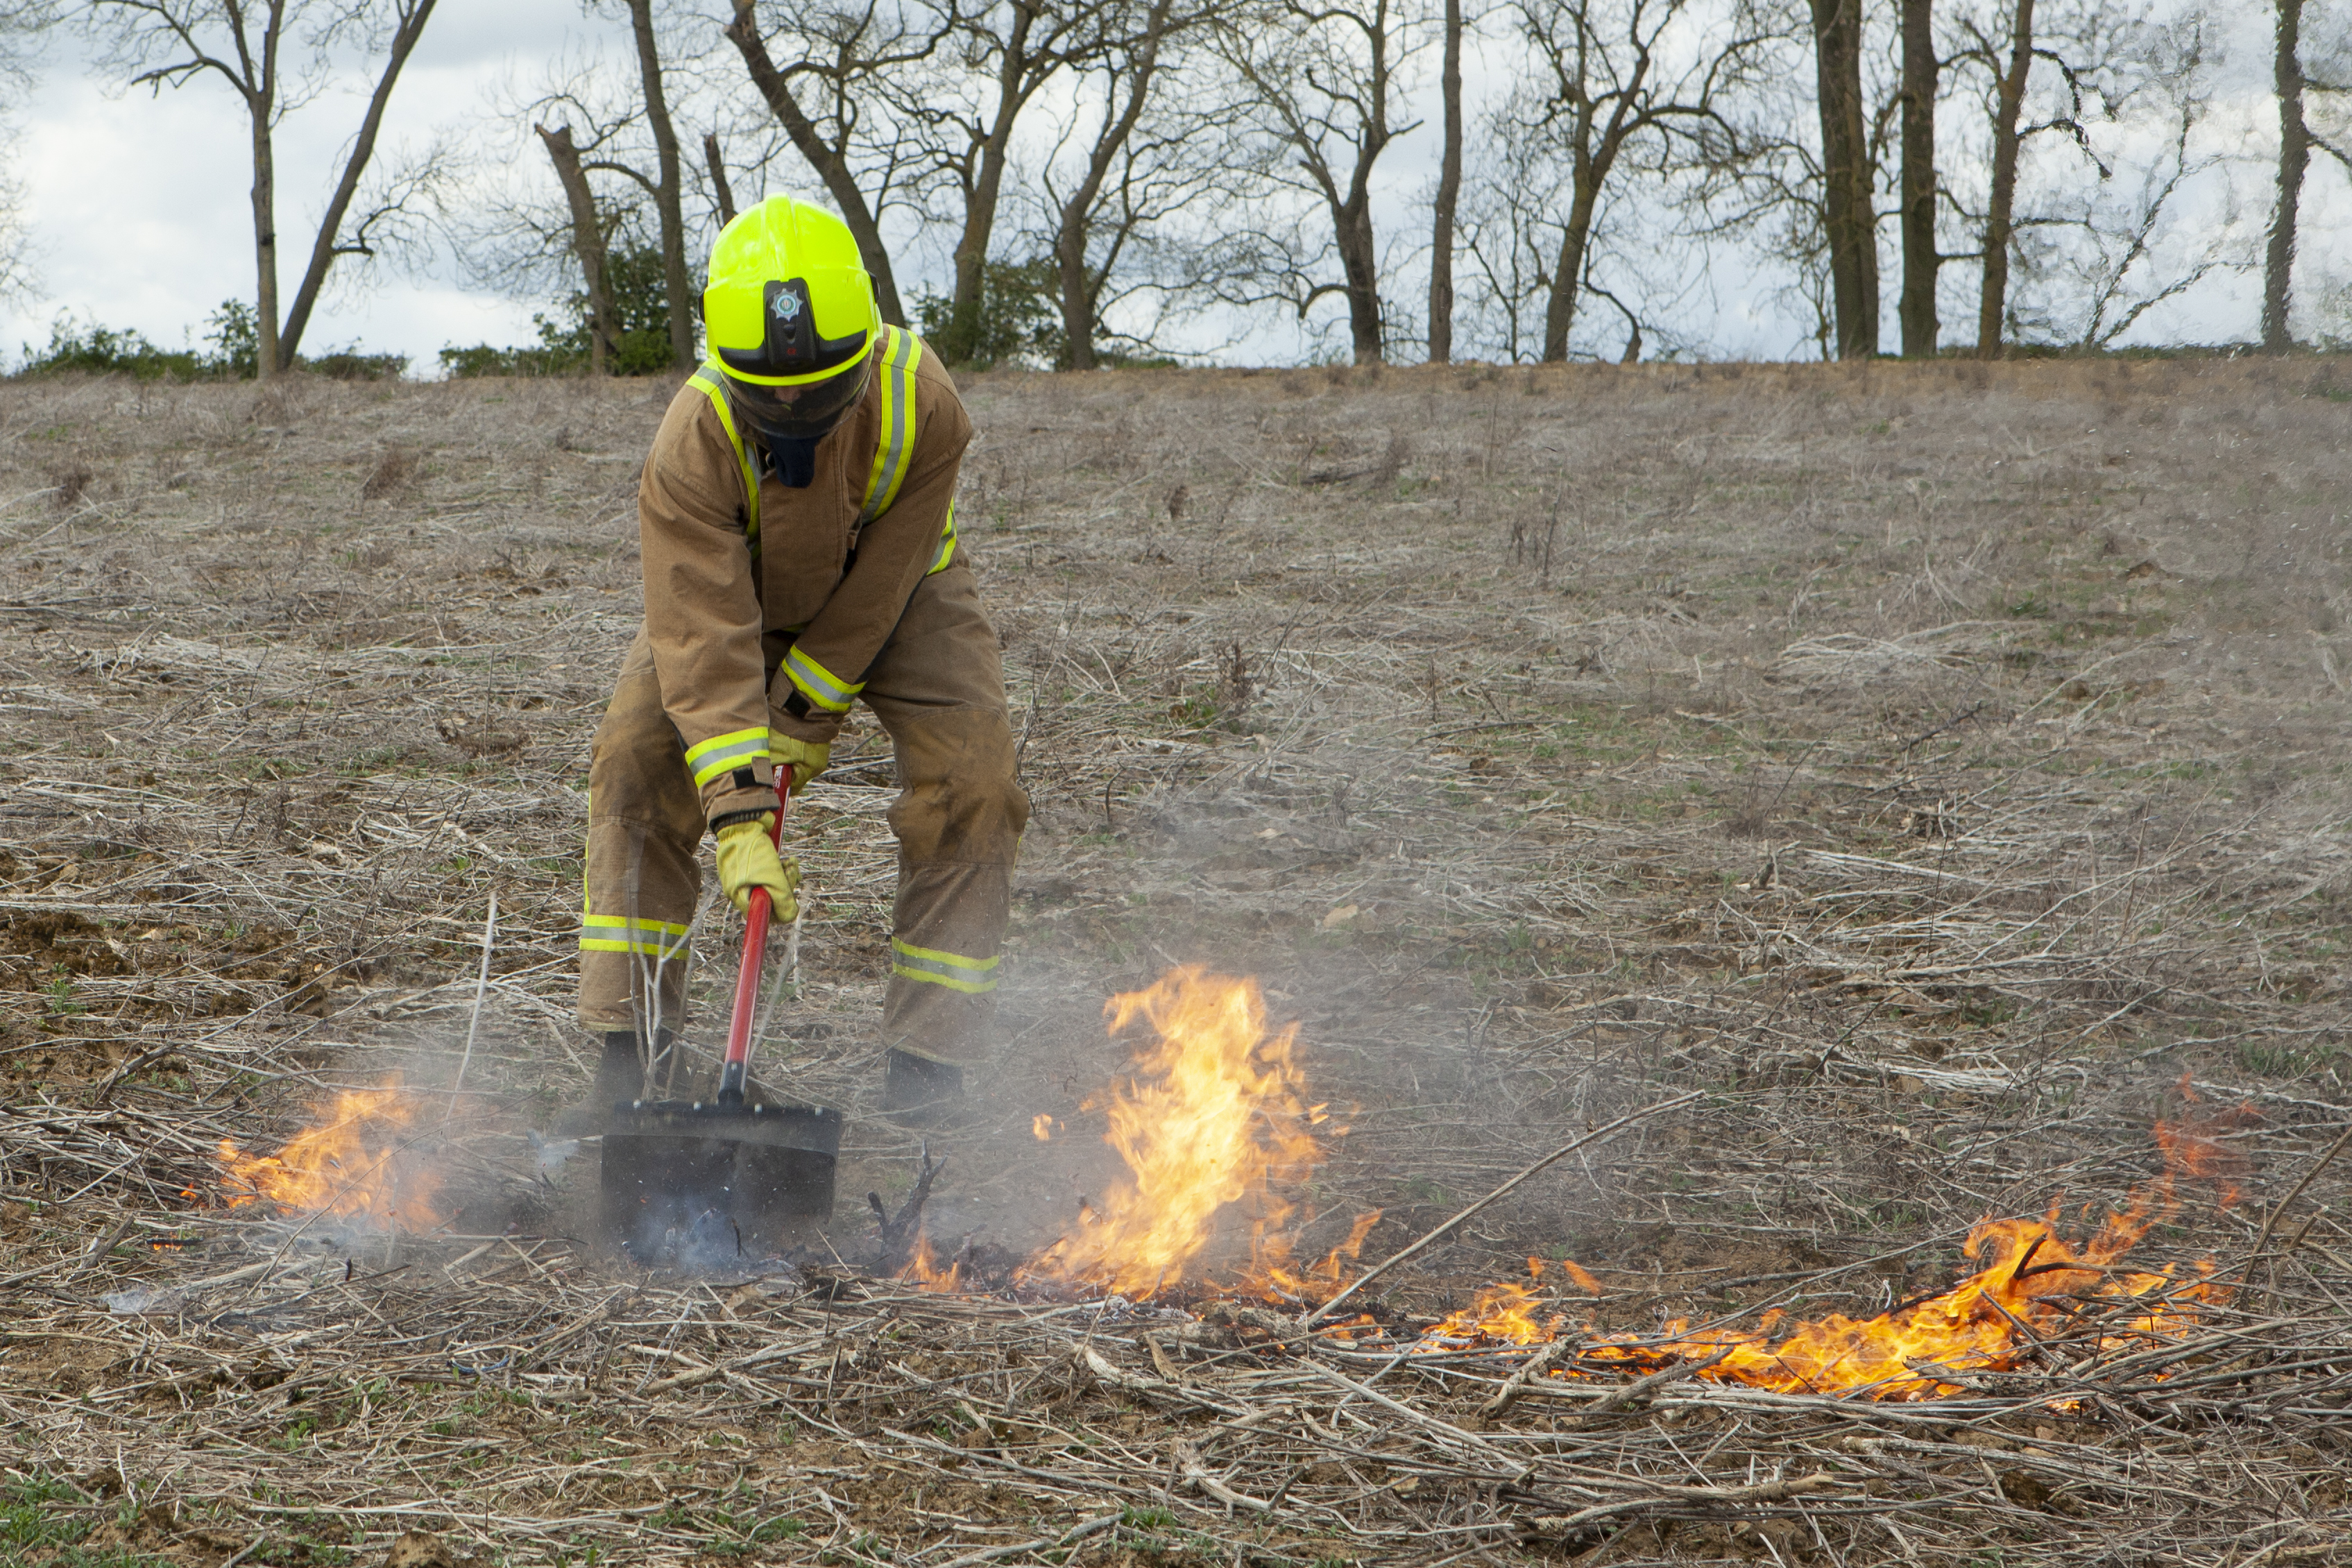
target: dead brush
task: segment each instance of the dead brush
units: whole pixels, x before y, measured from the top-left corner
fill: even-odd
[[[419,479],[421,454],[417,448],[404,446],[389,446],[383,450],[361,489],[362,499],[371,500],[390,500],[404,495],[415,489]]]
[[[1381,1322],[1411,1331],[1499,1279],[1528,1286],[1566,1339],[1792,1312],[1870,1315],[1953,1276],[1979,1215],[2112,1208],[2149,1168],[2147,1092],[2180,1078],[2216,1106],[2257,1105],[2245,1209],[2181,1213],[2180,1246],[2241,1290],[2196,1339],[2162,1339],[2089,1310],[2016,1365],[1911,1405],[1561,1371],[1486,1415],[1527,1352],[1355,1344],[1272,1302],[1224,1314],[934,1292],[833,1261],[698,1279],[618,1268],[563,1238],[589,1154],[527,1134],[585,1078],[571,1007],[589,741],[635,623],[635,479],[549,450],[559,420],[590,453],[643,451],[668,385],[402,386],[307,383],[264,465],[237,387],[176,390],[180,424],[131,424],[99,467],[189,451],[194,495],[147,512],[120,582],[89,571],[89,542],[24,529],[0,625],[0,1371],[15,1519],[100,1549],[124,1492],[163,1490],[145,1557],[383,1556],[410,1527],[440,1531],[453,1555],[629,1563],[1328,1561],[1765,1560],[2107,1568],[2123,1560],[2322,1563],[2352,1531],[2338,1448],[2347,1404],[2343,1072],[2344,709],[2286,588],[2342,595],[2344,565],[2314,549],[2351,466],[2336,403],[2269,394],[2220,360],[2132,370],[2187,431],[2253,416],[2310,479],[2264,514],[2253,579],[2233,531],[2243,453],[2183,440],[2158,475],[2081,461],[2050,427],[2108,421],[2058,366],[1780,368],[1563,366],[1534,399],[1462,367],[1392,370],[1377,388],[1217,372],[1137,422],[1141,487],[1109,510],[1086,447],[1138,394],[1132,378],[992,378],[969,389],[989,482],[970,530],[1003,649],[1032,801],[985,1122],[932,1135],[940,1258],[981,1219],[1016,1255],[1043,1239],[1010,1192],[1097,1193],[1093,1136],[1029,1137],[1116,1075],[1100,999],[1187,958],[1259,975],[1351,1127],[1315,1181],[1326,1224],[1386,1205],[1377,1261],[1561,1141],[1654,1095],[1706,1091],[1684,1117],[1528,1184],[1377,1282]],[[275,1148],[298,1101],[374,1080],[386,1054],[466,1038],[479,997],[482,1103],[449,1119],[451,1156],[499,1200],[433,1235],[370,1234],[333,1248],[218,1205],[220,1139]],[[789,1058],[812,1096],[871,1106],[896,863],[887,745],[860,713],[796,823],[814,974]],[[361,576],[346,563],[351,480],[393,439],[465,457],[467,511],[401,517],[398,569]],[[1409,427],[1427,488],[1290,484],[1308,428],[1363,432],[1360,465]],[[2199,635],[2148,637],[2127,668],[2065,617],[2147,555],[2148,613]],[[1574,525],[1546,589],[1498,543],[1567,475]],[[1918,573],[2005,529],[1963,596],[2052,611],[1964,624]],[[1191,487],[1180,562],[1105,544],[1105,517],[1153,512]],[[919,1141],[874,1121],[845,1191],[905,1193]],[[2048,503],[2061,490],[2145,520],[2121,562]],[[89,418],[87,387],[15,385],[10,429]],[[532,595],[480,569],[487,539],[564,568]],[[0,499],[43,489],[47,454],[0,442]],[[2061,684],[2163,678],[2136,702],[2062,707]],[[872,1258],[872,1218],[845,1210],[830,1231],[845,1258]],[[1909,489],[1888,455],[1975,479]],[[102,1500],[73,1483],[110,1466],[139,1470]],[[1566,1258],[1605,1289],[1552,1289]],[[1246,743],[1221,722],[1246,686]],[[1961,830],[1915,837],[1927,804]]]
[[[75,461],[57,472],[53,478],[53,500],[58,510],[69,510],[80,504],[96,479],[94,471],[86,462]]]

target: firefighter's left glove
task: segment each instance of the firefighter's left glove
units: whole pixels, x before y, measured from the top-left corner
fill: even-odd
[[[799,913],[795,896],[800,876],[797,861],[782,859],[770,836],[775,824],[772,812],[754,819],[730,824],[717,830],[717,859],[721,889],[740,913],[748,913],[751,889],[758,885],[770,889],[773,901],[773,920],[789,923]]]
[[[791,789],[794,795],[804,790],[812,780],[824,772],[829,763],[830,743],[802,741],[771,730],[769,743],[769,754],[772,763],[780,770],[789,765],[791,772]]]

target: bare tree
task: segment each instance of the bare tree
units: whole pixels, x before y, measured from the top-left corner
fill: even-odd
[[[1465,26],[1462,0],[1444,0],[1442,31],[1443,51],[1440,82],[1443,119],[1443,142],[1439,179],[1433,204],[1433,226],[1428,321],[1430,361],[1443,363],[1452,360],[1454,295],[1453,274],[1463,158],[1462,51]]]
[[[569,124],[551,130],[541,123],[532,127],[546,147],[564,191],[571,217],[572,247],[583,272],[586,299],[591,376],[604,376],[618,339],[607,272],[608,245],[604,223]]]
[[[877,220],[887,202],[900,196],[913,154],[874,111],[874,103],[888,77],[917,68],[946,42],[952,29],[952,14],[910,21],[875,0],[855,8],[797,11],[776,36],[791,51],[790,63],[779,67],[756,20],[755,0],[733,0],[733,18],[724,34],[740,53],[753,85],[840,211],[875,281],[884,320],[903,326],[907,321],[889,254]],[[800,101],[803,83],[818,104],[814,115]]]
[[[689,371],[697,364],[695,316],[687,261],[679,144],[668,109],[659,45],[653,13],[653,0],[626,0],[642,87],[644,114],[655,146],[656,175],[649,181],[634,170],[625,171],[646,185],[657,215],[663,262],[672,363],[677,370]]]
[[[1461,208],[1461,244],[1469,281],[1460,300],[1464,338],[1475,356],[1516,363],[1537,360],[1544,348],[1543,326],[1561,213],[1572,205],[1566,195],[1568,178],[1553,148],[1527,132],[1529,125],[1542,123],[1548,110],[1540,94],[1524,82],[1482,115],[1469,151],[1465,198]]]
[[[2099,177],[2065,183],[2020,210],[2007,314],[2012,337],[2089,351],[2109,348],[2158,306],[2182,296],[2216,273],[2252,268],[2254,247],[2228,195],[2227,175],[2234,157],[2219,138],[2202,135],[2217,96],[2201,22],[2107,35],[2117,53],[2105,65],[2106,112],[2082,130]],[[2193,219],[2182,209],[2185,196],[2203,186]]]
[[[1990,195],[1983,227],[1977,349],[1979,357],[1998,358],[2002,349],[2019,155],[2027,132],[2021,124],[2026,90],[2033,58],[2033,0],[2012,0],[2007,67],[1998,77],[1991,126]]]
[[[2312,97],[2338,98],[2352,91],[2352,60],[2339,55],[2315,70],[2305,59],[2305,0],[2274,0],[2276,10],[2273,78],[2281,123],[2274,205],[2267,236],[2263,292],[2262,342],[2265,352],[2279,353],[2292,347],[2289,318],[2293,301],[2292,274],[2298,247],[2302,194],[2312,151],[2325,152],[2352,173],[2352,155],[2344,141],[2314,127],[2310,112]]]
[[[53,0],[0,0],[0,135],[9,135],[8,119],[31,86],[30,64],[46,31],[58,19]],[[26,294],[35,287],[29,261],[31,239],[21,220],[21,191],[4,169],[0,169],[0,298]]]
[[[1941,258],[1938,241],[1935,122],[1940,68],[1933,31],[1933,0],[1900,0],[1901,100],[1900,232],[1903,272],[1898,311],[1903,355],[1909,358],[1931,358],[1937,353],[1939,334],[1936,295]]]
[[[1117,16],[1116,0],[1067,0],[1053,6],[1036,0],[940,0],[950,45],[932,57],[930,70],[896,72],[880,83],[895,117],[920,145],[923,181],[934,198],[945,197],[948,209],[939,218],[955,229],[952,293],[937,346],[951,363],[971,362],[981,353],[987,268],[1014,135],[1022,116],[1047,83],[1113,40],[1097,24],[1108,7]]]
[[[2276,13],[2273,76],[2280,126],[2275,201],[2266,247],[2261,326],[2262,345],[2267,353],[2284,353],[2292,346],[2289,327],[2291,284],[2302,189],[2309,159],[2311,139],[2305,113],[2300,38],[2304,0],[2274,0]]]
[[[709,174],[712,184],[715,211],[720,226],[732,222],[737,213],[735,199],[721,153],[719,142],[715,132],[705,132],[703,146]]]
[[[1612,177],[1630,161],[1661,173],[1681,161],[1728,172],[1742,157],[1742,137],[1725,111],[1725,100],[1757,69],[1770,37],[1744,14],[1713,28],[1703,26],[1695,0],[1517,0],[1521,31],[1538,57],[1538,71],[1548,90],[1537,121],[1505,133],[1538,137],[1554,149],[1570,172],[1546,310],[1542,357],[1549,362],[1566,359],[1580,292],[1586,288],[1591,235]]]
[[[1054,247],[1067,369],[1094,369],[1102,288],[1135,224],[1114,225],[1110,254],[1097,261],[1089,253],[1102,217],[1105,194],[1123,163],[1131,177],[1134,166],[1129,155],[1137,128],[1156,89],[1162,48],[1168,39],[1173,10],[1172,0],[1151,0],[1134,34],[1094,53],[1103,85],[1100,118],[1076,183],[1055,203]],[[1125,205],[1131,221],[1136,209],[1130,201]],[[1050,185],[1050,165],[1045,176]]]
[[[1871,358],[1878,353],[1880,305],[1874,196],[1876,180],[1862,76],[1863,37],[1862,0],[1810,0],[1816,58],[1817,108],[1822,137],[1822,210],[1835,310],[1838,353],[1841,358]]]
[[[1109,342],[1137,353],[1163,353],[1162,331],[1215,308],[1226,285],[1254,269],[1255,254],[1247,243],[1234,245],[1224,220],[1260,194],[1265,183],[1244,129],[1244,112],[1202,43],[1215,16],[1213,6],[1167,0],[1129,0],[1099,13],[1105,42],[1083,52],[1075,68],[1070,108],[1025,184],[1037,194],[1034,242],[1052,258],[1062,324],[1064,368],[1091,368]]]
[[[131,84],[159,91],[213,73],[229,83],[244,102],[249,123],[252,171],[251,203],[257,264],[257,368],[265,378],[289,368],[331,269],[341,258],[374,256],[380,235],[436,177],[431,169],[414,170],[353,218],[352,215],[396,81],[430,18],[437,0],[359,0],[334,5],[313,0],[94,0],[90,22],[106,44],[109,67],[131,70]],[[274,138],[284,118],[317,96],[330,47],[356,36],[381,59],[362,124],[348,147],[293,299],[281,321],[279,313]],[[310,73],[289,81],[284,71],[289,46],[310,50]]]
[[[2176,37],[2151,24],[2142,0],[2004,0],[1989,11],[1962,15],[1957,29],[1958,47],[1946,65],[1973,72],[1980,87],[1989,177],[1981,213],[1970,214],[1981,236],[1976,353],[1988,358],[2000,356],[2011,331],[2012,277],[2023,235],[2039,226],[2080,227],[2079,217],[2046,169],[2040,181],[2047,195],[2040,207],[2023,193],[2023,153],[2038,138],[2059,137],[2102,184],[2115,173],[2095,142],[2091,129],[2172,92],[2169,84],[2202,69],[2203,49],[2194,25]]]
[[[1324,208],[1342,275],[1338,283],[1315,279],[1315,255],[1290,254],[1275,270],[1276,293],[1288,299],[1302,320],[1318,299],[1333,292],[1346,296],[1354,362],[1381,363],[1385,356],[1379,255],[1371,208],[1371,179],[1379,159],[1395,139],[1417,128],[1418,121],[1398,122],[1405,109],[1405,84],[1400,75],[1420,46],[1418,0],[1275,0],[1233,15],[1219,28],[1220,50],[1259,121],[1261,135],[1283,154],[1293,184]]]

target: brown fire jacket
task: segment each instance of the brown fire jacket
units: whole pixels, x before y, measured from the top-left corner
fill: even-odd
[[[864,400],[817,446],[813,484],[788,489],[769,468],[755,439],[745,446],[759,476],[756,541],[747,535],[745,481],[733,443],[702,377],[688,380],[672,401],[642,471],[640,509],[646,625],[665,709],[682,738],[708,817],[774,805],[766,731],[828,742],[924,575],[949,564],[956,552],[951,504],[971,426],[944,366],[913,334],[893,331],[875,349],[878,362]],[[900,482],[886,510],[859,528],[897,387],[889,359],[912,348],[913,424]]]

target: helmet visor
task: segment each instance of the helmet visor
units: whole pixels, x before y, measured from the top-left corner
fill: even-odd
[[[861,399],[869,378],[869,363],[862,361],[855,369],[818,381],[796,384],[765,385],[748,383],[731,376],[726,378],[730,400],[741,423],[768,440],[814,440],[829,433]]]

